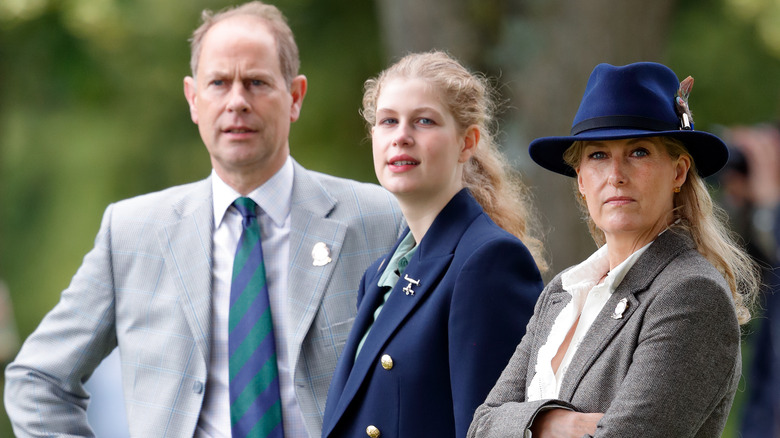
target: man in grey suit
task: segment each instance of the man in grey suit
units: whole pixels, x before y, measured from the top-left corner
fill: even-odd
[[[228,393],[227,324],[233,258],[241,230],[241,215],[231,203],[238,197],[251,197],[257,204],[276,347],[285,436],[319,437],[329,382],[355,315],[355,294],[361,274],[371,262],[387,252],[399,233],[401,217],[393,198],[381,188],[308,171],[290,158],[288,139],[290,124],[298,119],[307,86],[306,78],[298,73],[298,51],[286,20],[275,7],[254,2],[216,14],[204,14],[204,24],[194,32],[192,42],[192,76],[184,79],[184,89],[192,117],[210,154],[213,171],[205,180],[118,202],[107,207],[96,241],[59,302],[30,337],[6,372],[5,404],[17,436],[93,436],[85,418],[89,396],[82,385],[102,359],[117,346],[121,355],[124,398],[132,437],[232,436]]]

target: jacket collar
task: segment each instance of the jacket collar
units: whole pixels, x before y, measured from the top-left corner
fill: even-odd
[[[641,292],[647,290],[658,275],[679,255],[695,248],[689,232],[679,229],[669,229],[657,238],[629,271],[603,308],[583,339],[566,373],[559,395],[560,400],[569,400],[586,372],[601,353],[609,344],[639,306],[641,302],[637,295]],[[627,306],[618,319],[612,316],[621,300],[626,300]]]
[[[342,355],[352,355],[341,359],[344,364],[338,368],[329,395],[334,397],[335,407],[329,423],[324,425],[325,437],[333,429],[352,401],[369,372],[374,366],[389,340],[430,293],[434,293],[439,280],[449,266],[460,239],[471,224],[483,211],[468,189],[464,189],[457,193],[437,216],[420,243],[405,272],[406,276],[420,282],[417,286],[402,278],[397,282],[376,321],[370,318],[376,307],[366,308],[369,303],[378,304],[386,291],[386,287],[378,287],[378,282],[384,262],[380,264],[380,269],[366,277],[366,291],[355,324]],[[371,329],[360,353],[353,363],[355,347],[370,325]],[[394,253],[403,237],[397,241],[387,258]],[[403,289],[410,285],[414,294],[407,294]],[[339,382],[343,382],[343,387],[337,388]],[[410,231],[407,227],[404,236]]]

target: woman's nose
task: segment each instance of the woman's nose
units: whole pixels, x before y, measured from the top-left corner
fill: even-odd
[[[393,146],[402,147],[408,147],[414,144],[414,139],[410,132],[409,127],[403,123],[399,123],[397,127],[397,131],[395,134],[393,141]]]
[[[626,183],[626,176],[625,171],[624,164],[621,159],[613,159],[608,179],[608,183],[614,187],[618,187]]]

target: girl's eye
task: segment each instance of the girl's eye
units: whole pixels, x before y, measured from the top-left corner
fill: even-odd
[[[397,123],[397,119],[393,118],[384,118],[379,121],[379,125],[386,125],[395,124]]]
[[[424,125],[434,125],[435,123],[436,122],[429,118],[423,118],[419,119],[419,122]]]

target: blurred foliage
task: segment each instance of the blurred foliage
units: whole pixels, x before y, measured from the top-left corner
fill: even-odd
[[[780,0],[723,0],[718,7],[713,7],[713,2],[705,0],[680,1],[669,44],[669,63],[681,79],[690,74],[696,78],[690,102],[695,120],[702,120],[709,124],[729,125],[754,123],[777,119],[780,100],[780,45],[776,48],[770,47],[762,36],[759,20],[743,19],[733,12],[736,4],[759,3],[773,4],[780,11]],[[774,20],[774,27],[780,30],[780,16]]]
[[[756,31],[756,35],[769,51],[775,55],[780,57],[780,25],[780,0],[726,0],[729,16],[735,16],[739,19],[751,25]]]
[[[182,92],[182,78],[189,73],[189,34],[197,25],[202,8],[219,9],[234,2],[222,0],[0,0],[0,206],[0,275],[9,285],[21,336],[27,336],[55,303],[92,244],[104,207],[115,200],[206,177],[210,170],[209,158],[191,121]],[[347,0],[281,0],[275,3],[288,17],[300,47],[303,72],[310,80],[301,120],[292,126],[291,149],[297,160],[309,168],[361,180],[374,181],[365,127],[358,114],[364,81],[386,65],[373,2]],[[691,104],[695,116],[712,123],[744,123],[776,118],[780,93],[779,1],[775,0],[691,0],[680,3],[668,42],[669,63],[680,75],[693,74],[697,77]],[[479,8],[495,2],[469,2],[473,19],[494,23],[493,8]],[[509,58],[513,51],[484,47],[497,54],[496,66],[517,64],[517,60]],[[12,436],[4,411],[0,410],[0,436]],[[525,31],[517,37],[532,38]]]

